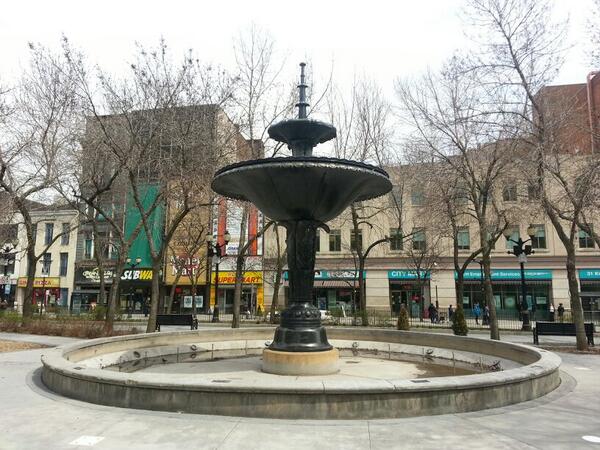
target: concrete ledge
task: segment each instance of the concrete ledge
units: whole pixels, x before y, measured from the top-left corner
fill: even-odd
[[[347,328],[328,328],[328,336],[338,348],[350,350],[359,346],[384,350],[393,348],[415,353],[431,350],[441,355],[458,354],[467,360],[478,355],[486,360],[501,359],[514,362],[509,370],[471,375],[412,380],[400,379],[346,381],[342,380],[310,379],[282,376],[277,383],[245,383],[233,381],[227,383],[195,376],[109,371],[101,368],[119,362],[142,361],[146,358],[170,358],[174,361],[210,357],[210,352],[223,351],[233,355],[260,354],[274,331],[270,328],[247,328],[231,330],[204,330],[140,335],[99,339],[47,350],[42,357],[44,383],[52,390],[66,396],[89,402],[120,407],[237,416],[304,419],[360,419],[391,418],[464,412],[499,407],[540,397],[558,387],[560,358],[553,353],[526,346],[490,340],[429,333]]]

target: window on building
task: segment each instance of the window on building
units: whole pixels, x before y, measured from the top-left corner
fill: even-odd
[[[594,242],[590,235],[586,232],[585,231],[580,229],[579,232],[578,236],[579,240],[579,248],[594,248]]]
[[[505,247],[508,250],[513,250],[513,248],[515,244],[513,241],[517,242],[520,236],[519,235],[519,228],[517,227],[510,227],[509,229],[511,234],[510,235],[510,241],[509,239],[505,239],[506,242]]]
[[[402,208],[403,202],[403,197],[402,199],[403,191],[403,185],[394,185],[390,193],[388,198],[390,207],[393,208],[398,209]]]
[[[403,239],[402,230],[398,228],[391,228],[389,238],[390,236],[390,249],[393,251],[402,251],[403,249]]]
[[[320,238],[321,236],[320,229],[318,229],[316,230],[315,241],[315,250],[316,252],[320,252]]]
[[[528,200],[531,201],[535,201],[540,200],[541,196],[539,184],[535,182],[529,182],[527,187],[528,191]]]
[[[535,225],[531,225],[535,230],[534,234],[531,238],[531,244],[533,249],[545,249],[547,248],[545,228],[543,224]]]
[[[358,233],[355,233],[355,230],[351,230],[350,239],[351,250],[355,252],[358,248],[362,249],[362,230],[358,230]]]
[[[92,258],[93,246],[93,239],[89,236],[85,238],[84,245],[84,258],[86,259],[90,259]]]
[[[414,231],[413,229],[412,246],[413,250],[424,251],[426,250],[426,240],[425,231],[422,229],[415,229]]]
[[[70,236],[70,224],[68,223],[62,223],[62,228],[61,245],[67,245],[69,244]]]
[[[413,187],[411,191],[411,204],[414,206],[423,206],[424,204],[424,193],[422,188],[418,187]]]
[[[45,245],[48,245],[52,243],[53,238],[53,234],[54,224],[52,223],[46,223],[45,232]]]
[[[60,253],[60,269],[59,276],[67,276],[68,266],[68,253]]]
[[[457,239],[458,249],[461,250],[469,250],[470,248],[470,236],[469,229],[468,227],[464,227],[459,229],[457,235]]]
[[[455,191],[455,203],[458,205],[464,205],[468,203],[469,195],[468,189],[466,185],[461,183],[456,186]]]
[[[341,250],[341,230],[330,230],[329,237],[329,251],[332,252],[340,252]]]
[[[504,185],[503,190],[503,200],[507,202],[512,200],[512,202],[517,201],[517,185],[515,180],[510,180]]]
[[[47,276],[50,274],[51,270],[51,264],[52,262],[50,253],[44,253],[43,257],[42,258],[42,272],[41,270],[42,275],[46,275]]]

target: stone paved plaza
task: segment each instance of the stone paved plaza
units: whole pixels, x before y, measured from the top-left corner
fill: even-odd
[[[40,382],[40,357],[44,349],[0,353],[0,449],[73,449],[80,448],[109,449],[251,449],[387,449],[391,448],[424,449],[480,449],[557,449],[600,448],[600,356],[562,353],[562,384],[557,390],[540,399],[507,407],[471,413],[389,420],[351,421],[295,421],[209,416],[121,409],[89,404],[60,397],[47,390]],[[0,340],[14,340],[40,343],[52,346],[76,341],[66,338],[0,333]],[[503,335],[507,341],[529,343],[530,335]],[[563,343],[574,338],[546,338],[543,343],[550,345]]]

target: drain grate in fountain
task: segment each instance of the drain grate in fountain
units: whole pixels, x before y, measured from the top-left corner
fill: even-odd
[[[424,379],[417,379],[415,380],[410,380],[411,382],[416,383],[427,383],[431,381]]]
[[[228,383],[232,380],[222,379],[217,379],[215,380],[211,380],[211,382],[216,383]]]
[[[361,361],[356,361],[350,360],[345,362],[347,363],[345,364],[359,364],[360,362]]]

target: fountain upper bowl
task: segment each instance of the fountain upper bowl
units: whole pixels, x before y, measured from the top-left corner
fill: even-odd
[[[378,167],[354,161],[332,158],[314,157],[292,157],[251,160],[227,166],[216,172],[211,188],[216,192],[227,197],[252,202],[268,217],[278,221],[311,220],[326,222],[341,214],[352,202],[366,200],[384,195],[391,190],[392,186],[387,173]]]

